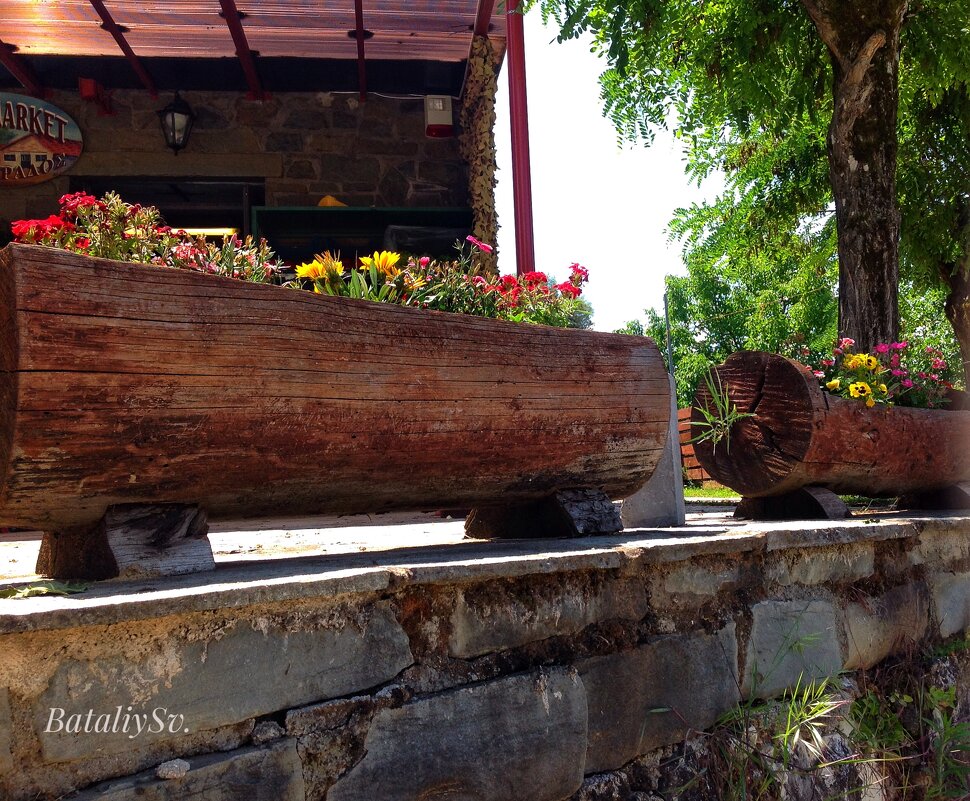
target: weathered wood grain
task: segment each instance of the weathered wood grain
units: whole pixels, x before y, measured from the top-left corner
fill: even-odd
[[[178,504],[162,504],[154,505],[127,504],[110,507],[100,521],[90,529],[44,533],[36,569],[36,573],[60,579],[98,580],[112,578],[140,578],[198,572],[215,569],[213,552],[207,536],[208,524],[205,511],[197,506]]]
[[[729,443],[696,442],[695,451],[701,463],[714,479],[749,497],[781,495],[803,486],[823,486],[835,492],[879,497],[927,493],[970,480],[970,412],[879,406],[868,408],[860,401],[836,397],[822,391],[808,367],[778,355],[756,352],[738,352],[714,369],[720,384],[728,390],[731,401],[740,411],[754,414],[734,424]],[[703,419],[697,407],[711,404],[705,387],[697,394],[693,416],[695,438],[704,432],[697,424]]]
[[[112,504],[170,502],[203,505],[211,518],[463,507],[541,498],[563,488],[596,488],[620,498],[644,484],[661,456],[668,425],[668,382],[655,345],[643,338],[525,325],[374,304],[172,270],[90,259],[47,248],[12,245],[0,253],[0,523],[63,531],[94,525]]]

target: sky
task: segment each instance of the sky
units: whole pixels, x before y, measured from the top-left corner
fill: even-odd
[[[669,132],[660,132],[649,149],[642,144],[619,146],[613,124],[602,116],[598,77],[606,64],[590,52],[589,39],[556,43],[557,29],[543,26],[538,11],[532,11],[524,18],[536,267],[564,281],[574,261],[588,268],[591,276],[584,295],[594,308],[594,329],[611,332],[633,319],[643,319],[645,308],[662,309],[665,274],[684,274],[679,242],[668,242],[667,227],[675,209],[717,194],[719,180],[709,180],[700,188],[688,182],[681,147]],[[515,244],[507,74],[504,68],[499,78],[496,130],[498,173],[496,200],[499,222],[499,271],[515,273]]]

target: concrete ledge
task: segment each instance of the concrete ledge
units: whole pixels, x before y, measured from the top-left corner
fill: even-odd
[[[683,562],[701,556],[746,553],[766,553],[783,549],[819,550],[835,544],[911,539],[970,531],[970,516],[928,516],[914,518],[886,515],[871,523],[866,520],[748,525],[741,527],[702,525],[671,529],[625,531],[619,535],[565,540],[526,540],[464,543],[439,547],[409,548],[363,554],[341,554],[261,561],[221,562],[215,572],[146,581],[111,581],[93,586],[81,596],[32,598],[24,600],[0,599],[0,634],[104,624],[154,618],[161,615],[244,607],[254,604],[377,592],[409,585],[474,582],[562,572],[617,569],[633,573],[647,566]],[[462,523],[451,521],[437,524],[457,531]],[[21,582],[1,581],[1,586]]]

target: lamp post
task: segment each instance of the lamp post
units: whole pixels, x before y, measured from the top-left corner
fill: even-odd
[[[177,155],[180,150],[186,148],[195,118],[195,114],[186,101],[182,99],[176,90],[174,100],[164,108],[157,112],[164,137],[167,145]]]

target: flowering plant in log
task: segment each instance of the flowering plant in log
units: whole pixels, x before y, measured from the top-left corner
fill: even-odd
[[[832,394],[861,401],[870,408],[877,405],[898,405],[923,408],[937,408],[947,403],[946,393],[954,387],[949,378],[949,368],[942,352],[932,347],[912,347],[908,341],[878,344],[869,352],[855,352],[855,340],[843,337],[833,348],[831,358],[823,359],[819,368],[812,370],[825,389]]]
[[[492,247],[471,236],[456,244],[458,256],[455,260],[435,260],[426,256],[406,258],[396,252],[382,251],[361,259],[357,269],[347,269],[338,255],[328,252],[316,255],[312,261],[296,266],[296,285],[321,293],[450,312],[563,327],[573,327],[585,309],[580,299],[583,285],[588,281],[588,271],[578,264],[571,265],[569,280],[559,283],[542,272],[531,272],[518,276],[493,274],[479,256],[492,253]]]
[[[117,193],[109,192],[99,199],[82,191],[60,197],[60,213],[43,219],[14,221],[11,227],[15,242],[54,247],[89,256],[192,270],[257,282],[265,282],[280,265],[264,240],[254,241],[251,236],[242,240],[234,236],[226,236],[220,245],[200,237],[191,237],[166,225],[156,207],[125,203]]]

